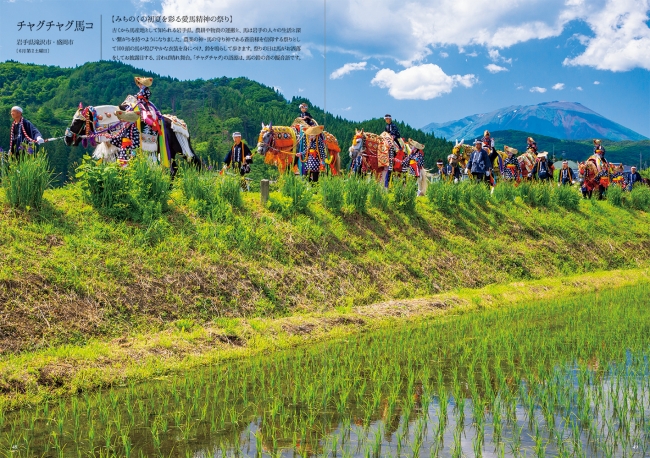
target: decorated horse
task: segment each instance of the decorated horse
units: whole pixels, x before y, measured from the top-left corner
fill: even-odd
[[[452,154],[456,156],[456,161],[458,165],[461,169],[465,169],[473,151],[473,148],[469,145],[464,144],[464,138],[459,143],[457,139],[455,145],[452,149]]]
[[[355,129],[355,134],[352,140],[352,144],[349,148],[349,153],[351,161],[350,169],[353,174],[362,174],[371,173],[378,178],[384,175],[388,169],[391,147],[395,151],[399,149],[392,137],[389,133],[385,132],[378,134],[371,133]],[[394,163],[393,171],[397,172],[401,172],[402,166],[402,162]]]
[[[586,197],[591,198],[594,189],[597,189],[599,193],[599,199],[602,199],[606,190],[611,183],[611,173],[609,164],[596,154],[594,154],[586,161],[579,163],[579,176],[583,183],[582,188],[583,196]]]
[[[133,155],[138,150],[149,154],[151,159],[170,169],[172,176],[177,172],[176,154],[181,154],[187,161],[200,168],[202,163],[191,147],[190,135],[185,123],[175,116],[166,114],[162,116],[160,134],[143,133],[140,114],[136,111],[127,111],[123,109],[132,107],[136,97],[130,96],[119,106],[110,105],[90,106],[85,107],[80,103],[70,125],[66,130],[64,140],[65,144],[69,146],[77,146],[81,143],[85,147],[89,145],[96,146],[92,158],[106,162],[113,162],[119,159],[125,165],[129,159],[119,153],[129,150]]]
[[[265,158],[265,164],[276,166],[281,173],[289,171],[294,164],[297,153],[306,152],[307,148],[307,137],[304,132],[309,126],[300,118],[296,118],[292,126],[273,126],[271,122],[267,125],[263,124],[258,139],[257,152]],[[329,154],[323,162],[323,167],[328,164],[331,175],[340,175],[340,149],[336,137],[329,132],[323,131],[318,137],[317,141]]]
[[[535,153],[530,149],[520,155],[517,159],[521,170],[521,174],[523,179],[527,179],[528,175],[532,172],[535,165],[537,161],[537,157]]]
[[[340,153],[341,149],[339,145],[338,141],[334,135],[326,131],[322,132],[327,152],[327,157],[324,163],[327,165],[332,176],[340,175],[341,171],[341,162]],[[306,141],[303,134],[301,139],[301,134],[311,126],[306,122],[304,118],[298,117],[293,121],[292,126],[296,129],[299,141]],[[317,125],[316,121],[312,119],[316,126]]]

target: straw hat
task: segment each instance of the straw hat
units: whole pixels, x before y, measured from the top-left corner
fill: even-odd
[[[546,158],[548,156],[548,152],[544,151],[545,152],[541,152],[537,154],[538,159],[539,158],[543,158],[541,157]]]
[[[409,138],[408,143],[410,146],[419,150],[423,150],[425,147],[426,146],[414,140]]]
[[[324,129],[324,126],[320,125],[318,126],[313,126],[308,128],[304,130],[305,135],[309,136],[313,136],[318,135],[322,133]]]
[[[147,87],[151,86],[153,82],[153,78],[151,77],[136,77],[138,76],[134,77],[135,83],[138,85],[142,85]]]

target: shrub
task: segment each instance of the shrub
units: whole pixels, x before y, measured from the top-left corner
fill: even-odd
[[[372,179],[368,182],[369,194],[369,201],[371,206],[376,208],[382,211],[387,211],[389,206],[388,201],[388,196],[386,188],[377,181]]]
[[[344,196],[345,198],[344,188],[345,184],[342,178],[334,177],[326,177],[319,181],[320,185],[320,193],[324,207],[335,213],[339,213],[344,205]]]
[[[9,159],[2,164],[2,183],[6,189],[6,197],[9,203],[12,207],[24,210],[34,209],[39,210],[42,206],[44,191],[51,185],[53,178],[53,173],[49,166],[46,153],[42,151],[36,154],[24,154],[18,159]]]
[[[418,192],[417,183],[415,179],[408,177],[402,182],[398,181],[394,182],[393,193],[394,202],[397,209],[408,212],[415,212],[417,194]]]
[[[101,214],[108,217],[118,219],[137,219],[135,208],[136,204],[130,192],[131,186],[131,176],[121,167],[116,163],[98,163],[89,156],[85,155],[82,163],[77,169],[76,178],[79,179],[86,198],[93,207]]]
[[[569,211],[575,211],[579,210],[580,200],[581,202],[581,196],[575,188],[571,186],[560,186],[555,189],[554,195],[554,199],[557,205]]]
[[[307,212],[312,198],[312,190],[308,183],[300,177],[288,172],[281,177],[280,190],[283,195],[291,199],[293,211],[299,213],[303,213]]]
[[[352,177],[346,181],[346,203],[354,208],[355,211],[361,214],[365,214],[366,212],[367,201],[370,188],[369,183],[362,178]]]
[[[608,188],[607,193],[607,200],[613,205],[621,208],[624,204],[624,191],[621,187],[617,185],[613,185]]]
[[[629,200],[629,205],[633,208],[639,210],[650,211],[650,189],[646,186],[638,186],[640,185],[634,187],[630,193]]]
[[[81,185],[89,202],[102,214],[115,219],[129,220],[150,224],[158,220],[164,211],[168,210],[168,202],[170,190],[170,178],[167,170],[158,165],[153,164],[142,156],[132,159],[127,167],[123,167],[116,163],[98,163],[88,156],[84,156],[83,164],[78,167],[76,177],[80,179]]]

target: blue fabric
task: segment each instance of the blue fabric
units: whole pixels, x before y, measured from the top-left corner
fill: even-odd
[[[483,148],[481,150],[473,152],[471,156],[467,166],[472,174],[487,174],[490,170],[490,162],[488,154]]]
[[[27,142],[29,141],[24,135],[23,130],[19,124],[14,126],[13,125],[14,132],[13,143],[11,149],[14,154],[20,145],[21,147],[23,142]],[[42,136],[38,129],[29,121],[22,117],[22,122],[27,136],[36,141],[38,137],[42,137]]]

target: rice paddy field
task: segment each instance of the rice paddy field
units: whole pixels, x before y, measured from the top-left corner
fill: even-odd
[[[1,414],[0,420],[0,456],[113,457],[325,456],[329,457],[510,456],[650,457],[650,284],[546,301],[458,314],[282,352],[233,361],[143,383],[112,387]]]

